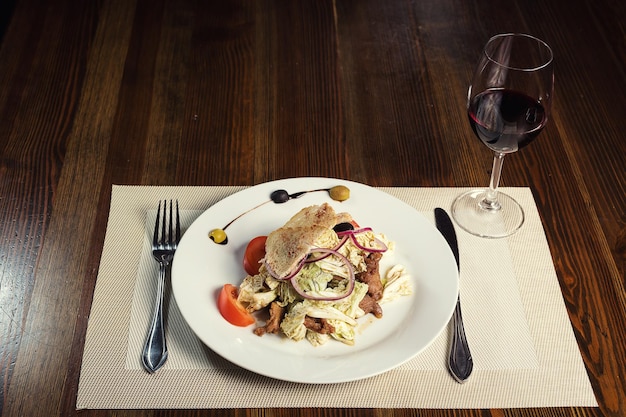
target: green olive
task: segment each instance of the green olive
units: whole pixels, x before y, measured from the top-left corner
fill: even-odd
[[[350,198],[350,192],[349,188],[345,186],[339,185],[340,186],[335,186],[331,188],[330,187],[329,193],[331,198],[336,201],[344,201]]]
[[[209,232],[209,238],[218,244],[226,244],[228,240],[226,233],[223,229],[214,229]]]

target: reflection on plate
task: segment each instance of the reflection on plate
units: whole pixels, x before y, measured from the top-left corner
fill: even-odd
[[[183,236],[175,257],[172,270],[173,293],[184,318],[195,333],[208,347],[231,362],[256,373],[281,380],[306,383],[334,383],[352,381],[376,375],[396,367],[416,356],[432,342],[445,327],[452,314],[458,293],[458,275],[455,260],[445,241],[430,221],[410,206],[386,193],[362,184],[330,178],[293,178],[261,184],[234,194],[217,203],[198,217]],[[396,248],[381,265],[381,272],[398,263],[405,265],[413,280],[413,294],[383,305],[384,317],[378,320],[371,315],[361,318],[354,347],[333,341],[315,348],[306,341],[296,342],[275,335],[255,336],[252,326],[245,328],[232,326],[222,318],[216,306],[217,294],[225,283],[240,284],[246,274],[242,266],[243,252],[249,240],[257,235],[265,235],[284,224],[288,219],[302,208],[324,202],[331,204],[337,212],[347,211],[363,226],[369,226],[396,242]],[[240,214],[268,200],[272,191],[285,188],[289,193],[330,187],[344,184],[351,189],[350,199],[343,202],[333,201],[326,192],[309,193],[283,204],[263,204],[233,222],[227,230],[229,242],[226,246],[215,244],[208,237],[209,230],[222,227]]]

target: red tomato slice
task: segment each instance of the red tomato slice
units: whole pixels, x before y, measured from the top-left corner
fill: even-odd
[[[255,323],[255,319],[237,299],[238,294],[238,290],[236,286],[229,284],[225,284],[220,292],[218,299],[218,308],[222,316],[230,323],[237,326],[245,327],[251,324]]]
[[[248,244],[245,251],[243,261],[243,265],[246,272],[250,275],[258,275],[260,266],[260,261],[265,255],[265,243],[267,239],[267,236],[259,236],[252,239]]]

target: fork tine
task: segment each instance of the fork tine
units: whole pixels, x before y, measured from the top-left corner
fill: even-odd
[[[166,242],[166,247],[170,250],[173,246],[173,204],[171,199],[170,201],[169,215],[168,230],[168,238]]]
[[[180,222],[179,209],[178,200],[176,200],[176,224],[175,229],[176,227],[176,233],[175,246],[176,248],[179,242],[180,242],[181,234]]]
[[[161,205],[161,201],[159,201],[158,209],[157,210],[155,226],[153,236],[153,247],[155,247],[158,245],[159,225],[160,215]]]
[[[159,245],[162,246],[165,244],[166,238],[166,233],[167,213],[167,201],[163,199],[163,215],[162,228],[162,232],[161,237],[159,241]]]

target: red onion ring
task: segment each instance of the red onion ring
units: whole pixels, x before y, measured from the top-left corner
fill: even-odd
[[[368,252],[377,252],[381,253],[387,251],[388,249],[386,245],[379,239],[374,237],[374,241],[380,246],[378,248],[366,247],[360,244],[357,239],[356,236],[352,235],[351,236],[353,242],[358,248]]]
[[[298,265],[294,269],[293,271],[289,272],[286,276],[282,277],[275,273],[269,265],[265,260],[263,262],[269,274],[274,278],[282,281],[286,281],[291,279],[299,273],[306,263],[307,255],[299,261]]]
[[[338,236],[348,235],[352,235],[366,232],[371,231],[373,231],[374,230],[370,227],[366,227],[362,228],[356,229],[342,231],[336,232]]]
[[[298,284],[295,275],[291,278],[290,282],[297,293],[301,296],[306,299],[322,301],[334,301],[346,298],[353,292],[355,284],[355,275],[353,266],[348,259],[333,249],[321,248],[315,248],[310,251],[313,252],[321,252],[327,254],[328,256],[333,255],[338,257],[346,266],[348,270],[348,284],[345,293],[340,295],[331,297],[319,296],[313,296],[305,292]]]
[[[381,253],[388,250],[387,246],[378,238],[374,238],[374,240],[378,246],[377,248],[367,247],[360,244],[357,239],[356,235],[361,233],[374,231],[369,227],[368,227],[358,229],[342,231],[337,233],[338,236],[350,236],[355,246],[362,250],[369,252],[377,252]]]
[[[307,263],[317,262],[318,261],[324,259],[332,254],[334,253],[332,252],[326,252],[316,257],[311,257],[312,253],[312,251],[311,251],[305,261]],[[335,247],[331,249],[333,251],[337,251],[347,242],[348,238],[348,236],[343,236],[340,241]]]

